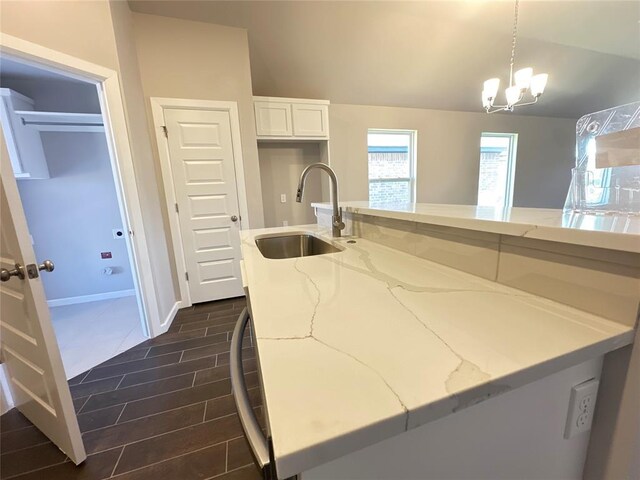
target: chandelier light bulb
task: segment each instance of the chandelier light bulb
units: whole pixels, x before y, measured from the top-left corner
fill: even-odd
[[[535,75],[531,79],[531,83],[530,85],[531,93],[534,97],[538,97],[544,92],[547,82],[548,78],[548,74],[543,73]]]
[[[506,94],[507,104],[510,107],[514,105],[520,100],[521,96],[521,89],[517,86],[514,85],[506,89],[505,94]]]
[[[516,86],[523,90],[529,89],[530,82],[532,78],[533,73],[533,69],[529,67],[518,70],[515,72],[514,77],[515,82],[514,82]]]
[[[492,78],[484,81],[484,91],[487,97],[494,99],[496,98],[500,83],[500,78]]]
[[[482,100],[483,108],[487,109],[491,107],[492,106],[492,102],[489,97],[487,95],[485,90],[483,90],[482,95]]]

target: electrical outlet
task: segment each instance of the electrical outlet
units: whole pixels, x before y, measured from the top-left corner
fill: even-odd
[[[281,194],[280,198],[280,202],[282,203],[286,203],[286,194]]]
[[[288,226],[288,222],[289,221],[285,220],[282,222],[282,226]]]
[[[571,391],[568,414],[564,437],[568,439],[578,434],[590,430],[592,424],[596,401],[599,381],[594,378],[573,387]]]
[[[577,429],[584,431],[585,429],[589,428],[589,424],[591,419],[591,417],[589,413],[581,413],[578,417],[576,421],[576,425]]]

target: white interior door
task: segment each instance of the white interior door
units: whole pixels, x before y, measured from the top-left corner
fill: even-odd
[[[228,111],[211,110],[165,109],[164,113],[167,131],[170,161],[176,199],[182,244],[191,301],[195,303],[234,297],[243,295],[240,267],[240,219],[231,128],[231,117]]]
[[[84,460],[86,456],[62,362],[40,278],[30,278],[25,272],[24,279],[13,275],[6,281],[0,281],[0,349],[8,374],[12,397],[17,408],[64,452],[76,465]],[[23,272],[27,265],[37,265],[34,252],[31,245],[26,221],[7,151],[4,136],[0,133],[0,268],[14,270],[18,264]]]

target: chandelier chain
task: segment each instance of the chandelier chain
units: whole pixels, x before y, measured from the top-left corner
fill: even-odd
[[[510,64],[510,81],[509,86],[513,86],[513,69],[515,57],[516,50],[517,30],[518,17],[519,5],[519,0],[515,0],[514,15],[514,21],[512,33],[512,46]]]
[[[540,73],[533,76],[533,69],[529,67],[520,69],[519,71],[514,72],[517,43],[519,12],[520,0],[512,0],[514,3],[512,36],[509,79],[509,84],[505,90],[506,104],[494,104],[500,84],[500,78],[490,78],[484,82],[484,88],[482,92],[482,104],[485,111],[489,114],[499,112],[513,112],[516,106],[523,106],[536,104],[543,93],[549,76],[545,73]],[[531,96],[527,101],[522,102],[528,90]],[[514,78],[518,82],[514,83]]]

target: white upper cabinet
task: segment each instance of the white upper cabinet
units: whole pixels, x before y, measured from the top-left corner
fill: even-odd
[[[329,137],[328,120],[328,105],[315,104],[293,103],[292,110],[294,133],[295,136]]]
[[[264,140],[286,140],[305,139],[314,140],[329,139],[328,110],[330,102],[323,100],[316,100],[270,97],[254,97],[254,107],[257,137]]]
[[[45,179],[50,177],[39,131],[29,126],[17,112],[34,111],[34,103],[31,99],[12,90],[5,88],[0,88],[0,117],[10,159],[14,172],[14,176],[18,179]]]
[[[254,105],[256,121],[256,132],[258,136],[290,136],[293,134],[291,104],[283,102],[255,101]]]

